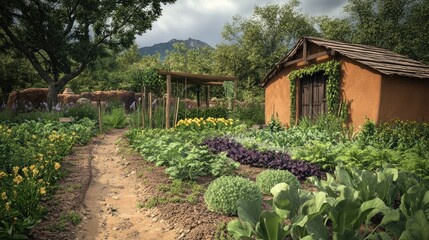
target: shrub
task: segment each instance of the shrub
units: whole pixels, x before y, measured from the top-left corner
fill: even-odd
[[[98,113],[96,108],[89,104],[79,104],[81,105],[76,105],[72,107],[71,107],[65,112],[64,116],[67,117],[73,117],[77,119],[82,119],[86,117],[93,120],[97,121],[98,117]]]
[[[239,119],[248,125],[253,125],[258,124],[260,125],[265,123],[265,114],[264,103],[256,101],[252,101],[250,102],[245,104],[241,106],[237,106],[235,112],[236,113],[234,113],[229,114],[235,116],[233,117]]]
[[[217,107],[202,108],[198,109],[198,108],[187,109],[186,112],[186,118],[206,118],[210,117],[219,118],[228,118],[228,110],[226,107],[220,106],[215,106]],[[185,114],[184,107],[181,107],[179,111],[178,118],[181,119],[185,118]]]
[[[217,212],[222,214],[233,215],[237,215],[238,200],[242,199],[249,202],[262,202],[262,195],[259,190],[255,183],[247,179],[241,177],[235,176],[222,176],[211,183],[205,192],[204,199],[207,206],[210,211]]]
[[[119,129],[126,127],[127,123],[127,119],[125,111],[123,107],[117,107],[110,110],[110,113],[108,113],[103,117],[103,121],[107,126]]]
[[[256,184],[263,193],[269,194],[272,187],[279,183],[285,182],[289,185],[295,185],[299,187],[300,185],[299,181],[298,180],[293,174],[288,171],[282,170],[278,170],[270,169],[264,171],[257,175],[256,180]]]

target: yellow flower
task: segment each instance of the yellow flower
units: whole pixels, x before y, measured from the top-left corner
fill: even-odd
[[[38,183],[42,183],[44,180],[43,179],[39,179],[38,182]]]
[[[7,199],[7,195],[6,192],[2,192],[1,196],[2,200],[6,200]]]
[[[13,181],[16,185],[20,184],[23,180],[22,176],[18,175],[13,179]]]
[[[56,162],[55,162],[54,166],[55,170],[59,170],[61,167],[60,163]]]
[[[32,137],[32,139],[37,139],[37,136],[33,134]]]
[[[32,170],[33,174],[33,176],[37,176],[39,172],[39,170],[35,168],[35,169]]]
[[[32,171],[35,169],[35,165],[32,165],[28,168]]]
[[[13,174],[16,175],[18,174],[19,168],[20,167],[16,166],[14,167],[13,168]]]
[[[28,169],[29,168],[25,167],[21,169],[23,170],[22,171],[27,178],[28,176]]]
[[[43,160],[44,156],[43,154],[38,153],[37,156],[38,156],[38,160],[41,161]]]
[[[11,210],[10,209],[11,202],[7,202],[5,205],[6,212],[7,211]]]
[[[0,171],[0,178],[7,176],[8,174],[2,171]]]
[[[7,132],[8,133],[12,133],[12,129],[8,129]]]
[[[72,135],[75,136],[76,134],[76,132],[72,132]]]
[[[39,191],[42,196],[46,195],[46,188],[45,187],[41,187],[39,190]]]

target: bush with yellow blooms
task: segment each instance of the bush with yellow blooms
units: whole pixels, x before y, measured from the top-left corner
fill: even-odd
[[[61,161],[66,155],[70,153],[75,144],[82,144],[88,141],[94,133],[95,123],[86,119],[75,123],[62,123],[44,120],[39,122],[33,121],[28,121],[18,124],[9,123],[9,124],[0,123],[0,235],[0,239],[23,239],[27,234],[29,229],[40,220],[44,212],[41,202],[45,196],[49,194],[53,184],[61,177]]]

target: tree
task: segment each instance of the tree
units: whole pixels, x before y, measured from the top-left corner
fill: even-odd
[[[71,80],[80,74],[92,60],[96,59],[107,48],[117,50],[123,48],[127,48],[132,45],[136,34],[141,34],[151,28],[151,24],[161,15],[161,4],[174,3],[176,0],[130,0],[126,1],[108,0],[38,0],[28,1],[2,0],[0,12],[0,26],[6,39],[27,57],[36,71],[49,86],[48,101],[49,106],[56,104],[59,91]]]
[[[226,64],[229,71],[233,71],[235,75],[239,77],[242,84],[249,86],[256,85],[260,82],[267,72],[295,43],[301,36],[317,35],[316,31],[313,27],[309,18],[295,9],[299,6],[299,1],[294,0],[282,5],[272,4],[261,7],[255,7],[253,15],[248,18],[241,16],[235,16],[232,22],[225,25],[222,35],[226,42],[217,46],[216,58]]]
[[[319,27],[321,35],[325,38],[328,39],[336,40],[346,42],[352,42],[353,40],[353,35],[354,31],[353,31],[351,23],[348,19],[330,18],[327,16],[322,16],[320,17],[316,17],[316,19],[315,20]]]
[[[429,39],[429,0],[349,0],[349,4],[345,7],[345,11],[350,14],[348,21],[354,33],[351,42],[371,45],[387,49],[410,57],[429,64],[429,52],[427,46]]]

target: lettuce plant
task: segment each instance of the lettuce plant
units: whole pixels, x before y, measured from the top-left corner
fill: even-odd
[[[260,206],[262,199],[262,195],[259,190],[255,183],[247,179],[237,176],[222,176],[211,183],[208,187],[205,193],[204,198],[207,207],[210,211],[217,212],[222,214],[231,215],[236,215],[237,213],[238,201],[241,199],[245,201],[252,202],[257,202]]]

